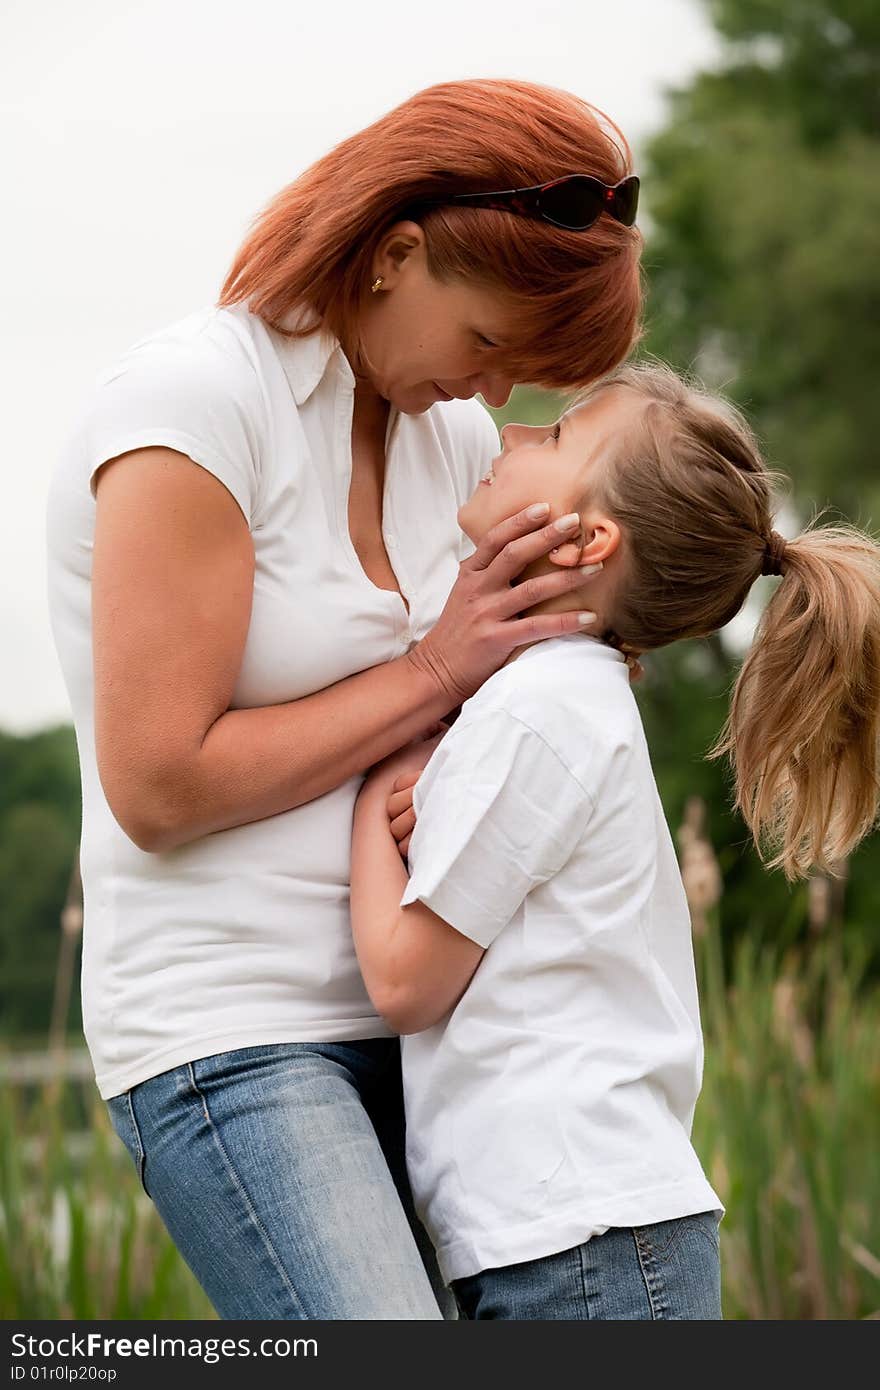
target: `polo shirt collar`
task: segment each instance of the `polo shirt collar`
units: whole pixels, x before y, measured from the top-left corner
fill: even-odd
[[[324,326],[305,337],[293,339],[276,333],[275,338],[282,364],[297,406],[301,406],[308,400],[323,378],[332,359],[337,358],[339,371],[350,379],[350,384],[354,386],[354,375],[337,338]],[[282,326],[289,329],[308,319],[311,312],[298,307],[283,318]]]

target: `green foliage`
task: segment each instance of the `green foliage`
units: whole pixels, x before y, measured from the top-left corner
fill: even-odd
[[[79,764],[75,739],[70,725],[60,725],[29,736],[17,736],[0,730],[0,817],[22,802],[50,802],[56,806],[74,833],[78,835],[80,819],[80,787]]]
[[[215,1317],[210,1304],[169,1239],[157,1213],[142,1190],[128,1155],[113,1132],[106,1108],[92,1088],[69,1082],[62,1090],[51,1084],[35,1089],[0,1086],[0,1317],[7,1319],[199,1319]]]
[[[79,770],[73,729],[63,726],[23,738],[0,732],[0,1035],[25,1034],[44,1036],[48,1028],[52,986],[59,943],[59,919],[78,845],[81,820]],[[73,1025],[78,1019],[78,1003],[73,1010]]]
[[[768,110],[781,109],[795,113],[804,140],[814,144],[833,139],[844,129],[877,135],[880,130],[880,11],[873,0],[737,0],[708,0],[708,9],[719,32],[731,41],[730,70],[720,80],[739,85],[736,96],[739,103]]]
[[[706,1047],[703,1091],[695,1115],[693,1142],[727,1211],[721,1228],[724,1308],[726,1318],[819,1320],[877,1317],[880,1219],[872,1191],[880,1174],[875,1160],[880,1131],[880,990],[864,987],[864,953],[831,938],[813,943],[807,951],[787,951],[781,962],[775,945],[763,947],[757,934],[743,935],[736,948],[729,986],[725,982],[718,922],[715,917],[707,934],[696,943]]]
[[[716,0],[711,11],[733,43],[721,71],[699,75],[688,89],[673,94],[667,126],[648,144],[643,186],[649,222],[646,255],[650,284],[647,348],[680,368],[696,370],[711,385],[726,388],[753,417],[771,461],[791,474],[799,506],[838,506],[856,523],[871,527],[880,515],[880,488],[873,454],[880,424],[880,398],[872,381],[880,349],[880,267],[876,230],[880,222],[880,9],[856,0],[795,0],[783,6],[767,0]]]

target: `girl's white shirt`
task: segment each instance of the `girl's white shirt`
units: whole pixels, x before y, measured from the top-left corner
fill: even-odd
[[[623,655],[590,636],[574,634],[537,643],[487,680],[442,740],[414,789],[417,822],[409,847],[410,878],[401,905],[420,900],[465,936],[488,948],[459,1004],[435,1027],[403,1039],[408,1166],[416,1205],[437,1249],[441,1271],[447,1280],[564,1251],[611,1227],[645,1225],[722,1207],[689,1140],[702,1074],[703,1051],[688,906]]]
[[[499,448],[496,426],[477,400],[436,404],[420,417],[389,413],[382,519],[385,545],[403,594],[378,588],[362,570],[347,523],[355,378],[337,340],[325,332],[291,341],[240,306],[201,311],[135,345],[102,374],[54,472],[47,506],[48,590],[53,633],[74,716],[83,787],[82,870],[85,910],[82,989],[85,1032],[102,1096],[111,1097],[160,1072],[207,1055],[253,1045],[312,1040],[337,1041],[391,1035],[368,999],[357,964],[349,921],[350,837],[353,807],[363,776],[287,813],[210,835],[169,853],[139,851],[114,819],[101,788],[95,755],[90,597],[95,512],[94,475],[103,462],[129,450],[158,444],[180,451],[218,478],[238,503],[252,533],[256,562],[252,615],[231,708],[250,708],[294,701],[405,652],[434,625],[471,547],[455,518]]]

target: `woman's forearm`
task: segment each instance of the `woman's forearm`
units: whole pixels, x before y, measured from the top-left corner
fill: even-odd
[[[143,847],[155,852],[177,848],[207,834],[256,821],[290,810],[330,791],[424,733],[456,704],[456,697],[443,691],[433,676],[407,655],[361,672],[323,690],[289,703],[250,709],[229,710],[212,724],[195,756],[165,771],[153,801],[156,811]]]

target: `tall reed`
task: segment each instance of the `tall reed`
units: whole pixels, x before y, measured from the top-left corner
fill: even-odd
[[[214,1317],[211,1306],[170,1241],[152,1205],[140,1187],[129,1158],[111,1128],[106,1109],[90,1087],[71,1082],[61,1087],[50,1082],[35,1089],[0,1085],[0,1317],[7,1319],[178,1319]]]
[[[708,931],[696,940],[706,1048],[703,1091],[695,1115],[693,1141],[727,1210],[721,1229],[725,1317],[753,1319],[850,1319],[880,1316],[880,992],[865,983],[865,954],[828,938],[780,953],[775,946],[741,938],[734,955],[729,986],[725,982],[717,909],[711,912]]]
[[[721,1229],[725,1317],[736,1319],[854,1319],[880,1316],[880,990],[865,980],[865,958],[847,944],[846,931],[797,946],[741,940],[726,971],[716,905],[703,893],[703,929],[695,939],[705,1043],[704,1083],[693,1130],[694,1143],[727,1210]],[[90,1083],[25,1087],[0,1085],[0,1314],[3,1318],[112,1319],[202,1318],[213,1316],[208,1302],[169,1240]]]

